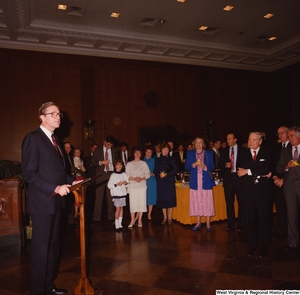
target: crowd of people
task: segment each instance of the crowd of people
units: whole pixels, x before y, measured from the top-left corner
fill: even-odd
[[[250,132],[247,144],[239,145],[237,135],[230,132],[223,143],[219,139],[208,142],[208,148],[203,138],[198,137],[190,144],[186,146],[179,143],[175,151],[173,140],[152,146],[148,143],[141,149],[135,146],[129,154],[127,142],[121,142],[118,150],[114,145],[115,139],[108,135],[101,146],[93,144],[88,162],[84,157],[82,168],[90,167],[93,171],[87,171],[87,175],[98,175],[95,186],[95,198],[92,225],[96,225],[100,222],[104,195],[106,202],[108,218],[114,224],[117,231],[122,229],[123,210],[118,208],[126,206],[126,195],[129,195],[129,206],[131,218],[128,228],[136,226],[142,227],[142,215],[147,212],[147,219],[151,222],[153,206],[162,209],[162,224],[172,224],[172,210],[176,205],[175,175],[184,171],[189,172],[190,200],[190,216],[196,216],[197,223],[191,228],[195,232],[202,227],[201,216],[206,217],[206,231],[211,231],[210,217],[215,215],[214,208],[213,188],[215,184],[211,172],[218,171],[222,176],[226,204],[227,220],[226,231],[237,230],[246,230],[249,248],[246,255],[252,256],[259,246],[259,257],[266,257],[272,233],[272,213],[275,202],[276,207],[275,238],[288,237],[287,251],[299,247],[299,233],[298,212],[300,199],[297,185],[298,165],[294,150],[300,142],[300,132],[298,127],[288,128],[282,125],[278,130],[278,143],[273,146],[266,143],[264,132]],[[119,179],[115,174],[120,174],[122,170],[123,183],[111,183],[111,178]],[[293,149],[287,155],[281,153],[283,144],[285,149]],[[238,204],[238,213],[236,217],[234,206],[235,198]],[[287,184],[283,186],[284,178],[287,178]],[[69,143],[65,143],[67,153]],[[115,195],[117,191],[123,196]]]
[[[223,143],[219,140],[210,141],[208,149],[203,138],[197,137],[187,149],[181,143],[174,151],[174,142],[170,141],[162,144],[155,144],[154,148],[146,145],[144,157],[140,149],[134,150],[129,156],[127,144],[123,142],[118,158],[122,160],[128,180],[129,205],[131,214],[130,228],[136,225],[142,228],[142,214],[148,211],[148,220],[152,220],[151,213],[154,205],[162,210],[162,224],[172,224],[172,210],[176,205],[175,175],[180,171],[188,171],[190,176],[190,216],[196,216],[197,223],[191,229],[196,232],[202,227],[201,216],[206,217],[206,231],[211,231],[210,217],[215,215],[213,193],[214,180],[212,176],[212,171],[218,171],[222,174],[226,205],[227,221],[226,231],[237,230],[245,230],[249,247],[246,254],[251,257],[259,247],[258,256],[266,257],[271,240],[273,223],[272,214],[275,202],[276,217],[274,238],[288,237],[288,252],[299,247],[299,198],[298,185],[298,156],[293,154],[300,146],[300,131],[299,127],[288,128],[282,125],[278,130],[278,143],[274,146],[266,144],[264,132],[250,132],[247,144],[239,145],[237,135],[230,132]],[[238,204],[238,213],[236,217],[234,207],[235,197]],[[102,166],[102,158],[92,164]],[[135,208],[137,198],[144,201]],[[113,168],[105,173],[113,173]],[[114,162],[112,156],[109,161]],[[103,145],[105,149],[106,140]],[[140,163],[145,161],[146,165]]]
[[[148,221],[152,221],[152,210],[154,205],[162,210],[162,225],[172,224],[172,210],[176,205],[175,175],[180,171],[190,171],[190,216],[196,216],[197,221],[192,230],[197,232],[202,226],[200,216],[206,216],[206,231],[211,232],[210,217],[214,215],[213,187],[215,183],[211,173],[216,169],[222,172],[227,214],[227,223],[226,230],[245,230],[248,243],[247,256],[253,256],[259,246],[259,257],[266,257],[271,238],[273,202],[276,206],[276,228],[275,237],[287,237],[287,251],[293,251],[299,247],[300,161],[299,157],[300,141],[300,127],[296,126],[289,128],[280,125],[277,132],[278,142],[274,147],[266,144],[264,132],[250,132],[246,145],[239,145],[236,134],[229,133],[224,144],[219,140],[211,141],[208,149],[203,138],[197,137],[185,148],[181,143],[175,152],[173,141],[142,148],[135,147],[129,156],[128,145],[124,142],[120,143],[119,150],[114,146],[114,138],[107,135],[102,145],[92,144],[89,155],[82,157],[81,149],[72,147],[71,142],[65,142],[62,149],[54,132],[60,125],[60,120],[63,115],[56,104],[52,102],[46,102],[38,109],[39,128],[25,136],[22,145],[22,173],[28,187],[26,206],[31,218],[33,227],[31,246],[30,278],[31,294],[66,294],[66,290],[57,288],[53,283],[57,275],[61,241],[60,237],[62,213],[67,208],[70,223],[78,218],[78,206],[71,197],[70,186],[79,182],[86,177],[94,177],[87,189],[88,200],[93,198],[91,224],[96,225],[101,221],[104,199],[107,208],[108,220],[114,223],[117,231],[123,231],[123,211],[128,193],[131,219],[128,228],[143,226],[143,213],[147,212]],[[238,215],[236,219],[234,208],[235,196],[238,202]]]

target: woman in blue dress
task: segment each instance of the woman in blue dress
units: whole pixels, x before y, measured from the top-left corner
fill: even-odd
[[[163,144],[161,152],[162,152],[161,156],[156,159],[154,173],[156,177],[157,183],[157,201],[156,205],[158,208],[162,208],[163,218],[162,224],[164,225],[167,221],[170,226],[172,223],[172,213],[173,207],[176,207],[176,199],[175,180],[175,176],[178,171],[178,166],[175,157],[169,155],[170,147],[168,144]]]
[[[147,179],[146,182],[147,185],[146,198],[148,209],[148,220],[151,221],[152,219],[151,214],[153,209],[153,205],[156,205],[157,195],[157,188],[156,179],[154,174],[155,160],[152,156],[153,151],[151,146],[147,146],[145,152],[145,156],[143,160],[146,162],[149,168],[150,172],[150,178]]]

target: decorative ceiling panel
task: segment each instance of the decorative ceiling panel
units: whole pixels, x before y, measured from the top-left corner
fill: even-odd
[[[58,11],[57,6],[57,0],[0,0],[0,47],[6,48],[99,56],[186,64],[271,72],[300,61],[300,39],[299,0],[291,0],[287,2],[280,0],[267,1],[263,0],[237,1],[230,12],[223,11],[224,5],[224,0],[205,1],[201,0],[189,0],[184,3],[180,3],[175,0],[128,0],[124,1],[114,0],[99,0],[95,1],[77,0],[70,0],[64,1],[68,6],[67,11]],[[267,13],[274,13],[273,17],[269,20],[262,17]],[[112,12],[120,13],[119,19],[110,17]],[[200,26],[208,26],[207,31],[199,31]],[[276,37],[276,41],[269,41],[269,37]],[[148,25],[144,25],[146,19]]]

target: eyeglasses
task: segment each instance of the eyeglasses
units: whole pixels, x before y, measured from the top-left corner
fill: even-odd
[[[284,131],[283,131],[279,133],[276,134],[276,136],[278,136],[284,133],[287,133],[287,130],[286,130]]]
[[[61,119],[63,117],[63,113],[57,112],[50,112],[52,113],[48,113],[42,114],[46,116],[47,115],[51,115],[51,117],[56,118],[58,115]]]

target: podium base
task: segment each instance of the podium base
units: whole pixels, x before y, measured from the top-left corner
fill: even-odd
[[[90,284],[89,279],[85,278],[81,278],[76,288],[75,287],[74,295],[95,295],[94,289]]]

